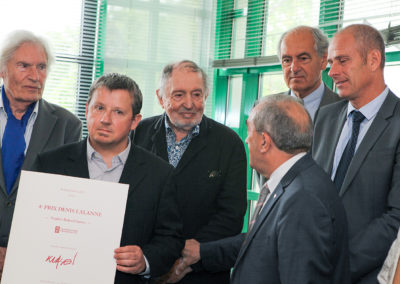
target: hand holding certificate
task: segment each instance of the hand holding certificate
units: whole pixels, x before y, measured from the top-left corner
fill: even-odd
[[[31,283],[71,284],[84,283],[108,284],[113,282],[115,274],[116,264],[114,257],[114,250],[119,247],[125,211],[128,189],[128,185],[56,175],[22,171],[21,177],[5,263],[2,284]]]

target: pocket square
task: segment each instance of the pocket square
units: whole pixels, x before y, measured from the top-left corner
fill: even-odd
[[[209,178],[213,178],[220,177],[222,174],[222,172],[218,170],[212,170],[214,171],[209,171]]]

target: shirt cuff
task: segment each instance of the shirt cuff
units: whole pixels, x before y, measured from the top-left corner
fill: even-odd
[[[146,267],[146,269],[141,273],[138,275],[145,276],[150,275],[150,268],[149,263],[145,255],[144,256]]]

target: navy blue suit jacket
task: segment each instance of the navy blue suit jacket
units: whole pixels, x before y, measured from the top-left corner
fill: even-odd
[[[243,234],[230,238],[201,245],[201,255],[203,268],[210,271],[217,271],[235,263],[230,283],[237,284],[293,283],[327,283],[344,284],[350,282],[347,234],[347,224],[344,209],[338,196],[336,189],[330,179],[315,163],[308,153],[298,161],[294,165],[282,179],[265,204],[252,229],[247,236]]]

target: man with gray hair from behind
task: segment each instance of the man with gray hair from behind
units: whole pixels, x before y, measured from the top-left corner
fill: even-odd
[[[47,43],[43,38],[39,37],[28,31],[19,30],[10,33],[6,39],[0,52],[0,76],[3,81],[0,99],[0,140],[1,144],[0,163],[0,214],[1,218],[0,227],[0,272],[2,271],[7,243],[16,199],[20,172],[21,170],[33,170],[36,157],[40,152],[51,149],[64,144],[80,140],[81,136],[81,121],[71,113],[63,108],[45,101],[42,97],[46,78],[48,74],[49,67],[53,61],[53,57]]]
[[[247,136],[246,141],[249,151],[249,165],[268,179],[261,190],[249,226],[247,234],[241,234],[228,238],[200,244],[200,254],[197,258],[205,270],[212,273],[233,267],[230,284],[295,283],[328,283],[345,284],[350,282],[346,215],[336,189],[329,177],[314,161],[308,152],[312,142],[313,126],[309,115],[297,98],[281,94],[264,97],[253,108],[247,121]]]

